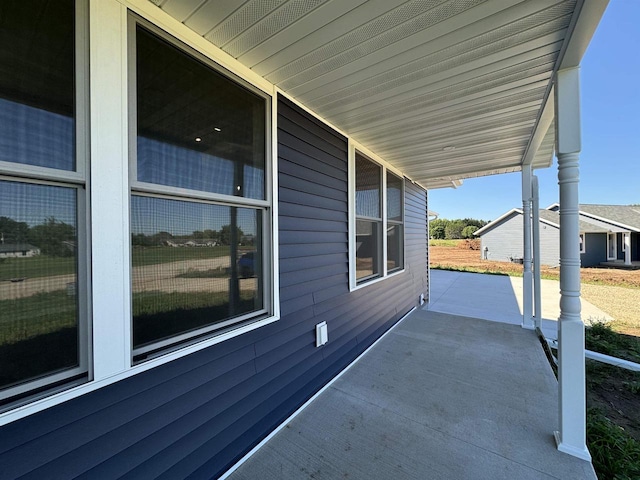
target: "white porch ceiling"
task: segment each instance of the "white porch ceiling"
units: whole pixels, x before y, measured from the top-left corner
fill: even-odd
[[[552,80],[556,69],[578,65],[608,0],[259,0],[149,0],[175,18],[427,188],[455,186],[460,179],[520,170],[524,162],[541,168],[551,164],[554,141]]]

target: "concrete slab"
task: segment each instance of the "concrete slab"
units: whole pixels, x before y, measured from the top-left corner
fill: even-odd
[[[503,275],[495,275],[439,270],[431,270],[431,301],[425,308],[432,311],[488,320],[515,325],[521,325],[523,308],[522,303],[523,283],[522,278]],[[553,340],[557,339],[557,320],[560,314],[559,304],[560,298],[559,282],[552,280],[541,280],[542,319],[542,329],[546,337]],[[582,317],[585,323],[596,320],[605,321],[613,320],[611,316],[583,299],[582,304]]]
[[[556,421],[549,413],[557,411],[557,383],[534,333],[514,326],[420,310],[416,311],[395,328],[231,475],[231,479],[421,479],[596,479],[591,464],[557,451],[552,436]]]

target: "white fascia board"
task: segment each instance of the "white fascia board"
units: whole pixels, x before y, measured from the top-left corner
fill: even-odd
[[[576,18],[569,28],[569,38],[565,45],[561,54],[562,59],[558,69],[559,70],[578,67],[585,52],[591,40],[609,2],[609,0],[584,0],[578,3],[580,9]]]

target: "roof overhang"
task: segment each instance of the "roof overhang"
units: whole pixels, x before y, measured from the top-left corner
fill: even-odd
[[[164,12],[197,33],[265,81],[292,98],[426,188],[456,187],[465,178],[518,171],[530,163],[535,169],[551,165],[555,141],[554,128],[553,79],[558,69],[578,66],[609,0],[306,0],[227,0],[150,0]]]

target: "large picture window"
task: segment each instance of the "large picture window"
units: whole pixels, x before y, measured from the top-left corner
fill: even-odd
[[[88,371],[87,334],[86,210],[86,189],[84,172],[86,144],[83,127],[77,120],[84,101],[84,88],[85,66],[77,54],[83,47],[81,31],[84,27],[83,4],[77,6],[73,0],[4,2],[0,8],[0,175],[0,403],[7,405],[35,392],[49,392],[52,386],[66,386],[70,380],[86,380]]]
[[[404,269],[404,244],[403,217],[404,213],[404,180],[387,170],[384,166],[373,161],[356,151],[354,164],[355,188],[355,233],[353,245],[353,277],[356,286]]]
[[[270,249],[268,230],[269,206],[266,187],[267,122],[269,103],[266,97],[149,27],[135,23],[135,143],[131,162],[132,192],[131,204],[133,347],[134,361],[141,361],[183,343],[266,315],[269,311],[266,252]]]

